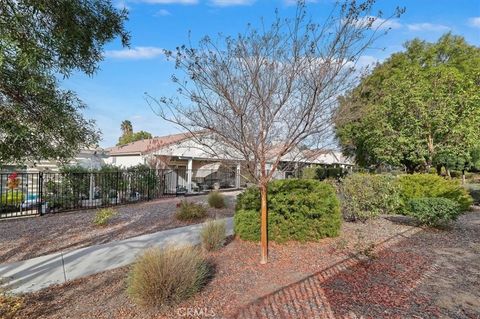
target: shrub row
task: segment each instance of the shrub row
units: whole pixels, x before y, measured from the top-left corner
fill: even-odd
[[[454,180],[448,180],[440,176],[429,174],[402,175],[397,177],[387,175],[353,174],[346,177],[342,182],[339,188],[339,194],[342,204],[342,211],[346,219],[355,220],[364,220],[376,217],[381,214],[393,214],[398,213],[412,216],[418,219],[421,223],[434,225],[438,224],[436,219],[454,220],[459,213],[469,209],[473,201],[467,190]],[[445,204],[445,209],[440,209],[441,204]]]
[[[281,242],[290,240],[309,241],[338,235],[341,221],[339,210],[339,203],[335,192],[335,188],[341,201],[341,208],[344,218],[348,220],[365,220],[377,217],[382,214],[402,214],[414,216],[423,224],[436,226],[455,219],[463,211],[467,211],[473,202],[471,197],[458,181],[448,180],[436,175],[426,174],[402,175],[401,176],[364,174],[350,174],[334,186],[330,181],[321,182],[311,179],[291,179],[271,182],[268,189],[268,233],[270,240]],[[260,194],[258,188],[252,187],[238,196],[235,217],[235,232],[241,239],[256,241],[260,240]]]

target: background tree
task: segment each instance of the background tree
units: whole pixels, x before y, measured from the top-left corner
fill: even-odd
[[[53,1],[1,0],[0,8],[0,163],[44,159],[66,159],[73,156],[81,147],[90,146],[98,141],[99,134],[92,121],[85,120],[80,113],[85,106],[73,92],[60,89],[55,75],[68,77],[73,70],[79,70],[89,75],[93,74],[102,58],[102,51],[104,44],[117,37],[127,46],[129,38],[123,25],[127,17],[126,10],[116,10],[110,1],[98,0],[67,0]]]
[[[121,126],[122,135],[124,136],[133,134],[133,127],[131,121],[127,120],[123,120],[125,121],[122,121]]]
[[[147,139],[151,139],[152,135],[149,133],[145,131],[133,132],[133,128],[132,123],[128,120],[124,120],[121,124],[122,135],[119,139],[117,146],[123,145],[140,140]]]
[[[435,43],[429,43],[416,39],[406,44],[404,52],[394,54],[382,64],[377,66],[370,75],[366,76],[356,88],[340,99],[340,106],[336,118],[336,132],[345,153],[354,156],[359,164],[365,166],[388,164],[396,166],[403,166],[410,172],[428,169],[431,165],[455,169],[469,162],[469,153],[480,138],[480,49],[465,42],[464,38],[447,33]]]
[[[258,29],[250,26],[245,33],[234,37],[219,36],[218,43],[206,36],[197,47],[180,46],[176,52],[166,52],[168,56],[175,59],[176,66],[182,75],[176,75],[172,78],[178,86],[179,97],[154,99],[148,95],[148,103],[158,103],[158,112],[161,117],[186,129],[201,143],[218,156],[228,155],[241,160],[260,189],[261,197],[261,263],[267,263],[267,187],[283,156],[296,156],[297,146],[306,145],[310,146],[325,142],[331,131],[331,119],[337,95],[350,87],[355,62],[376,37],[375,18],[369,19],[374,1],[369,0],[361,3],[346,1],[335,6],[326,20],[319,24],[308,19],[304,2],[299,2],[295,17],[291,19],[276,18],[270,26],[263,25]]]

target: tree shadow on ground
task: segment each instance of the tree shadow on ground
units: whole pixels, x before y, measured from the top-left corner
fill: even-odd
[[[412,234],[398,234],[377,245],[373,258],[360,255],[353,256],[290,285],[281,288],[254,301],[236,313],[235,318],[384,318],[425,317],[434,318],[441,316],[460,318],[480,318],[480,304],[477,284],[480,279],[479,270],[480,255],[475,253],[475,245],[480,245],[479,224],[471,223],[463,227],[458,225],[449,232],[436,232],[422,231]],[[441,303],[443,299],[456,300],[450,304]],[[476,231],[471,230],[472,225],[476,225]]]

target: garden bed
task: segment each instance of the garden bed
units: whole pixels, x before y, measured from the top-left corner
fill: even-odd
[[[157,311],[141,308],[132,303],[125,292],[125,279],[128,267],[102,273],[65,284],[51,287],[25,296],[25,307],[19,314],[21,318],[165,318],[180,317],[189,311],[204,314],[196,317],[223,318],[237,317],[250,318],[329,318],[337,317],[368,318],[438,317],[475,318],[480,316],[480,292],[477,287],[480,280],[480,211],[464,214],[450,231],[440,231],[413,227],[401,218],[380,219],[367,224],[357,223],[343,223],[341,237],[321,240],[317,243],[290,243],[283,245],[271,244],[269,264],[259,265],[259,245],[235,239],[220,251],[208,254],[208,258],[215,266],[215,275],[212,281],[196,296],[171,309]]]
[[[0,221],[0,263],[4,263],[27,259],[60,251],[67,251],[78,248],[127,238],[188,225],[196,222],[191,221],[185,222],[175,219],[176,206],[184,197],[176,197],[114,207],[119,213],[104,227],[95,226],[92,222],[97,210],[91,210],[49,214],[41,216]],[[225,196],[227,200],[227,208],[221,209],[208,208],[208,217],[228,217],[233,216],[235,198],[238,192],[226,192]],[[203,195],[188,197],[188,201],[206,203],[207,197]]]

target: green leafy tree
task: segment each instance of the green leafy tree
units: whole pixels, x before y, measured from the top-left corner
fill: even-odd
[[[472,161],[471,169],[475,171],[480,171],[480,146],[477,146],[473,148],[470,153],[471,155],[471,163]]]
[[[354,156],[360,165],[368,166],[386,164],[405,167],[410,172],[424,170],[434,165],[456,168],[467,165],[470,160],[468,153],[480,138],[480,48],[467,44],[464,38],[447,33],[435,43],[429,43],[416,39],[406,43],[404,52],[394,54],[382,64],[376,66],[372,73],[364,78],[356,88],[340,99],[340,104],[336,118],[336,133],[345,153]]]
[[[128,45],[129,35],[124,29],[124,23],[127,17],[126,10],[116,10],[110,1],[100,0],[61,0],[57,1],[41,0],[1,0],[0,5],[0,162],[19,162],[31,160],[58,158],[65,159],[72,157],[81,147],[90,146],[98,142],[99,134],[93,122],[83,118],[80,112],[86,106],[73,92],[59,88],[57,76],[67,77],[74,71],[80,71],[90,75],[94,74],[102,57],[104,44],[119,36],[123,45]]]
[[[120,136],[117,146],[124,145],[133,142],[145,139],[150,139],[153,137],[151,133],[145,131],[133,132],[133,128],[132,123],[128,120],[124,120],[121,124],[122,136]]]

